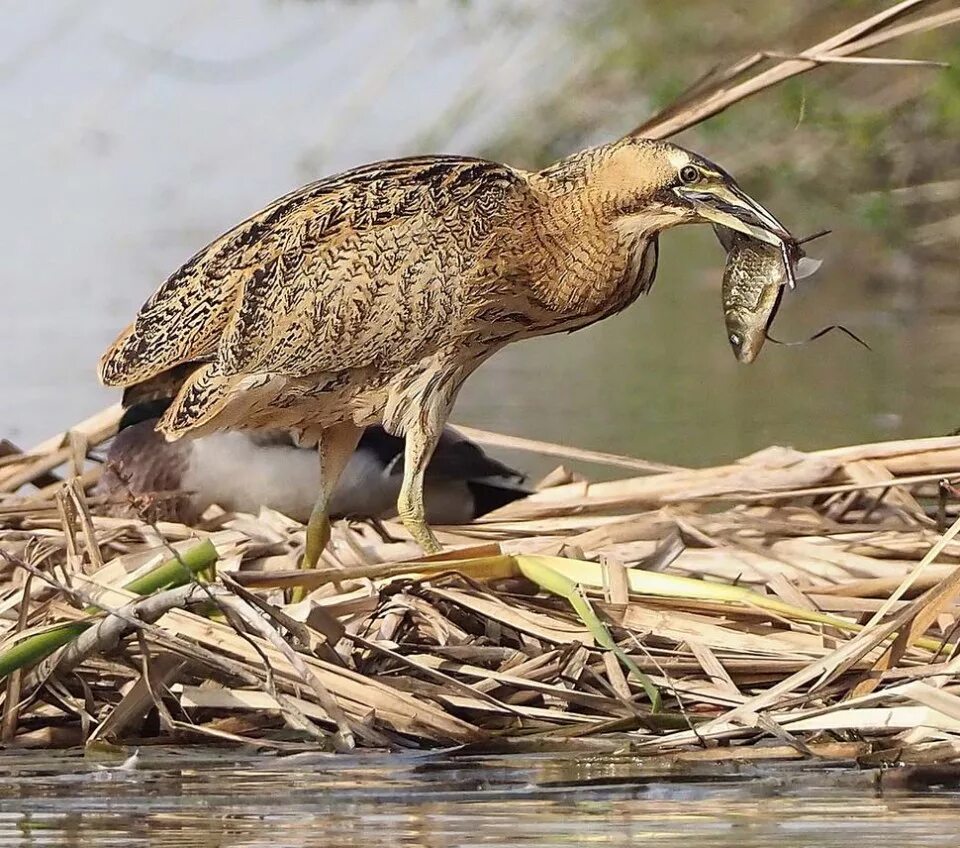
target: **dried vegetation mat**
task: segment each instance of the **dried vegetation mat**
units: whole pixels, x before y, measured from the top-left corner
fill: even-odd
[[[440,531],[448,553],[421,559],[399,526],[339,522],[320,571],[297,571],[304,527],[278,513],[232,514],[211,508],[198,526],[103,517],[90,488],[99,473],[96,446],[112,434],[118,414],[114,407],[25,453],[4,442],[0,462],[0,670],[5,679],[2,734],[8,743],[41,746],[160,740],[184,743],[226,740],[283,750],[462,746],[631,750],[642,755],[708,759],[821,758],[879,762],[941,762],[960,757],[960,686],[957,626],[960,591],[960,523],[948,479],[960,473],[960,437],[918,439],[804,453],[774,447],[719,468],[654,470],[639,461],[529,442],[519,446],[623,465],[625,478],[591,484],[558,469],[533,494],[474,524]],[[284,603],[291,586],[310,589],[304,602]],[[480,434],[488,443],[518,446],[518,440]]]

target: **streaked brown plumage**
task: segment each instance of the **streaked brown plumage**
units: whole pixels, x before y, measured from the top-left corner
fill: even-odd
[[[100,361],[100,377],[106,385],[129,387],[161,378],[168,369],[190,365],[190,372],[159,426],[169,439],[221,429],[288,429],[306,444],[318,441],[321,467],[320,494],[308,537],[307,561],[315,561],[328,533],[323,517],[329,495],[364,426],[380,422],[393,434],[406,434],[405,478],[397,509],[414,536],[428,551],[439,548],[423,517],[422,489],[424,468],[463,381],[483,361],[510,341],[584,326],[623,309],[652,285],[657,266],[657,233],[678,223],[716,221],[778,244],[790,238],[778,221],[736,187],[730,176],[706,160],[667,143],[630,139],[581,152],[535,174],[477,159],[435,156],[376,163],[310,184],[278,200],[203,249],[161,286]]]

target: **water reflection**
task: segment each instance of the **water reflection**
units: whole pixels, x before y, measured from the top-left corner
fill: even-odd
[[[452,846],[507,845],[537,846],[642,844],[646,838],[665,846],[833,846],[846,848],[850,840],[891,839],[910,845],[943,845],[944,834],[956,829],[958,792],[944,790],[922,794],[877,789],[877,773],[795,766],[775,768],[699,766],[695,768],[656,770],[634,758],[607,756],[577,758],[549,756],[467,757],[400,755],[335,756],[285,760],[204,749],[183,751],[144,749],[139,772],[98,779],[81,757],[7,753],[0,757],[0,839],[4,844],[45,845],[361,846],[380,845]]]

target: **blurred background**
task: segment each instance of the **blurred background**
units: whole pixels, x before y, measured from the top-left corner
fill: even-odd
[[[827,0],[671,3],[631,0],[465,0],[461,1],[181,0],[136,5],[113,0],[49,0],[5,5],[0,50],[0,187],[0,269],[3,363],[0,373],[0,434],[26,447],[116,399],[95,381],[96,358],[161,281],[213,237],[293,187],[362,162],[423,152],[474,153],[531,169],[629,130],[711,68],[760,49],[798,51],[888,3]],[[960,264],[960,29],[950,28],[894,43],[883,53],[953,62],[951,70],[834,64],[814,71],[740,105],[675,139],[721,163],[797,234],[833,229],[808,252],[825,260],[819,275],[785,300],[772,335],[802,340],[826,324],[843,323],[871,344],[869,352],[838,333],[800,347],[767,346],[756,365],[738,366],[726,341],[719,295],[724,254],[707,227],[684,228],[664,235],[655,291],[623,314],[579,333],[516,344],[495,357],[467,382],[453,420],[504,432],[683,464],[715,463],[775,443],[807,448],[869,440],[948,433],[960,426]]]

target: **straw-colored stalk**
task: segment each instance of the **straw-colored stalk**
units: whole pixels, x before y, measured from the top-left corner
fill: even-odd
[[[53,625],[41,632],[36,632],[20,638],[15,637],[12,645],[0,653],[0,681],[13,671],[36,664],[75,639],[100,619],[101,611],[94,607],[89,607],[84,611],[91,617],[83,620]],[[216,549],[209,540],[205,540],[194,547],[177,556],[170,559],[125,585],[124,589],[138,595],[147,595],[160,590],[182,585],[213,567],[217,559]]]

